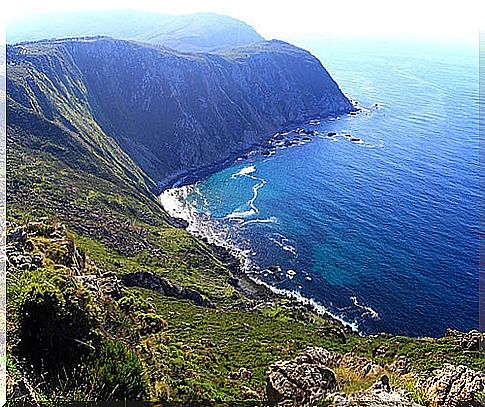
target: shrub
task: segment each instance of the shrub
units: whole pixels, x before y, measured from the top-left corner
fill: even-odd
[[[20,308],[19,319],[20,326],[19,335],[20,342],[18,348],[19,356],[39,372],[58,373],[61,368],[68,371],[75,367],[81,360],[92,352],[95,347],[97,338],[96,329],[98,322],[88,307],[89,299],[85,292],[79,291],[76,295],[53,288],[45,289],[40,292],[34,287],[27,296]]]
[[[111,340],[107,340],[102,343],[101,348],[96,358],[93,359],[91,372],[93,382],[97,384],[94,392],[98,400],[108,401],[117,400],[140,400],[146,398],[148,385],[144,373],[143,366],[138,357],[131,351],[127,349],[123,343]]]

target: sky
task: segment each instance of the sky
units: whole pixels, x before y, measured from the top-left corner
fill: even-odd
[[[183,14],[195,12],[212,12],[228,15],[243,20],[251,25],[266,38],[291,39],[295,37],[315,34],[333,37],[369,37],[430,40],[477,43],[479,28],[485,29],[485,0],[479,0],[324,0],[161,0],[157,1],[143,0],[85,0],[81,1],[51,0],[12,0],[3,6],[6,20],[16,19],[29,14],[58,11],[79,11],[121,9],[136,9],[171,14]]]

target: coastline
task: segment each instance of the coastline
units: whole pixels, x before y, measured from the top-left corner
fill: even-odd
[[[341,117],[337,115],[324,118],[315,118],[295,125],[292,129],[274,133],[269,139],[261,143],[254,144],[239,153],[235,153],[225,161],[194,170],[187,170],[173,175],[164,179],[157,184],[157,198],[167,214],[170,223],[175,227],[182,228],[195,237],[201,240],[207,245],[230,272],[232,276],[230,284],[247,298],[260,303],[277,299],[284,299],[289,300],[292,307],[303,307],[308,311],[316,314],[339,326],[342,330],[363,336],[356,322],[349,322],[331,312],[313,299],[305,297],[301,293],[277,288],[251,275],[250,271],[245,264],[243,251],[223,239],[210,239],[197,228],[190,228],[190,221],[179,214],[175,215],[162,203],[161,195],[170,189],[193,185],[209,176],[234,164],[238,161],[247,159],[250,155],[260,153],[264,156],[269,155],[263,153],[269,148],[277,148],[271,141],[281,140],[278,136],[283,135],[283,142],[288,134],[306,137],[318,135],[318,131],[304,129],[315,124],[319,124],[321,120]],[[354,103],[355,113],[363,110]],[[313,140],[310,138],[304,142]]]
[[[242,258],[239,258],[233,254],[229,248],[221,243],[216,243],[211,241],[206,237],[188,230],[188,222],[184,219],[169,215],[169,221],[175,227],[182,228],[195,237],[203,241],[212,251],[221,262],[231,273],[231,279],[229,283],[247,298],[251,300],[255,301],[256,305],[278,299],[284,299],[289,301],[289,306],[294,308],[305,309],[307,312],[314,313],[335,325],[341,330],[343,334],[352,333],[361,336],[365,336],[358,328],[357,323],[351,323],[338,316],[333,314],[322,305],[317,303],[314,299],[308,298],[297,292],[276,288],[265,282],[252,276],[245,269]]]
[[[251,144],[240,150],[232,152],[225,160],[207,165],[203,167],[180,170],[163,178],[156,182],[154,193],[158,196],[166,190],[195,183],[204,179],[215,173],[224,169],[232,165],[240,159],[245,160],[251,155],[259,152],[263,155],[272,155],[264,153],[277,146],[270,144],[276,135],[298,134],[298,130],[305,130],[306,127],[328,120],[336,120],[345,115],[354,116],[365,110],[358,102],[348,99],[352,105],[352,109],[348,111],[344,111],[324,116],[314,116],[284,124],[281,129],[271,134],[266,138],[260,142]],[[302,138],[312,136],[311,132],[302,134]]]

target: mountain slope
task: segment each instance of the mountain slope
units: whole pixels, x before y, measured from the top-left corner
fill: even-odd
[[[209,13],[199,13],[176,16],[130,10],[115,10],[110,12],[52,13],[41,14],[10,21],[7,27],[7,43],[13,43],[45,39],[99,35],[104,35],[119,39],[132,40],[155,44],[162,44],[168,47],[187,52],[197,52],[212,51],[252,44],[265,40],[254,29],[242,21],[226,16]]]
[[[36,109],[49,118],[84,129],[85,138],[94,150],[99,144],[99,134],[109,135],[149,177],[158,182],[184,172],[189,172],[226,161],[253,145],[265,141],[272,133],[292,124],[297,124],[309,119],[349,112],[353,107],[318,60],[308,52],[280,41],[263,42],[253,46],[226,51],[222,54],[180,54],[168,49],[106,38],[87,38],[36,42],[9,47],[11,95],[15,100],[37,100]],[[16,79],[17,74],[31,77],[31,81]],[[122,154],[116,153],[110,157],[116,161]]]

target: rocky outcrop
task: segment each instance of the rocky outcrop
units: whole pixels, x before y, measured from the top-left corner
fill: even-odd
[[[329,405],[337,407],[353,407],[357,406],[364,407],[419,407],[419,405],[413,402],[407,392],[399,388],[391,388],[388,375],[384,375],[379,379],[368,389],[364,391],[359,391],[347,396],[340,394],[333,396]]]
[[[315,403],[322,399],[326,394],[334,390],[336,383],[336,377],[334,371],[327,366],[334,363],[338,355],[321,348],[309,348],[303,353],[292,360],[288,361],[279,361],[270,366],[267,373],[266,390],[266,395],[269,401],[273,403],[277,403],[285,401],[292,401],[300,405]]]
[[[465,366],[456,366],[449,364],[445,364],[443,368],[433,371],[432,377],[422,378],[417,382],[417,386],[422,388],[425,392],[427,399],[435,406],[452,407],[463,406],[478,406],[482,405],[476,398],[477,393],[485,391],[485,373],[473,370]]]
[[[395,361],[388,366],[387,365],[387,370],[388,370],[393,373],[398,375],[402,375],[410,373],[411,369],[411,365],[409,360],[406,356],[402,355],[400,355]]]
[[[445,334],[445,337],[453,338],[454,342],[466,350],[473,351],[485,351],[485,333],[477,330],[472,330],[468,332],[464,333],[453,329],[448,329]]]
[[[378,406],[411,407],[417,406],[412,400],[408,392],[401,388],[391,386],[390,380],[383,367],[365,358],[349,353],[343,355],[318,347],[310,347],[292,360],[286,361],[279,361],[270,366],[267,373],[266,396],[270,402],[281,403],[291,403],[288,405],[317,405],[324,400],[334,406]],[[374,380],[374,384],[368,389],[356,392],[350,395],[338,392],[336,371],[339,375],[346,374],[367,381]],[[396,372],[400,369],[408,369],[407,361],[400,357],[393,365]],[[339,380],[343,380],[347,376],[341,376]]]
[[[105,272],[99,276],[93,275],[85,275],[77,276],[77,279],[89,290],[94,293],[97,297],[102,296],[109,297],[115,299],[119,299],[123,296],[122,289],[122,285],[120,280],[117,275],[113,272]]]
[[[353,372],[357,376],[363,378],[377,377],[383,373],[384,369],[379,365],[366,358],[356,356],[351,353],[344,355],[341,360],[339,366],[347,369]]]
[[[33,270],[43,265],[44,259],[43,253],[35,248],[30,238],[42,236],[41,237],[48,238],[51,243],[55,244],[56,251],[51,254],[58,263],[70,268],[76,273],[78,273],[85,268],[86,258],[84,254],[75,245],[72,240],[68,239],[65,235],[65,226],[62,224],[49,224],[41,220],[37,222],[31,222],[26,225],[22,226],[9,225],[6,242],[7,266],[10,270],[16,269],[23,270]]]
[[[124,274],[121,277],[123,284],[129,287],[133,287],[134,286],[153,290],[162,294],[163,295],[180,299],[188,300],[199,306],[209,307],[213,308],[214,306],[208,299],[204,297],[196,290],[185,287],[180,287],[163,278],[159,277],[155,274],[147,271],[148,272],[139,272]]]

